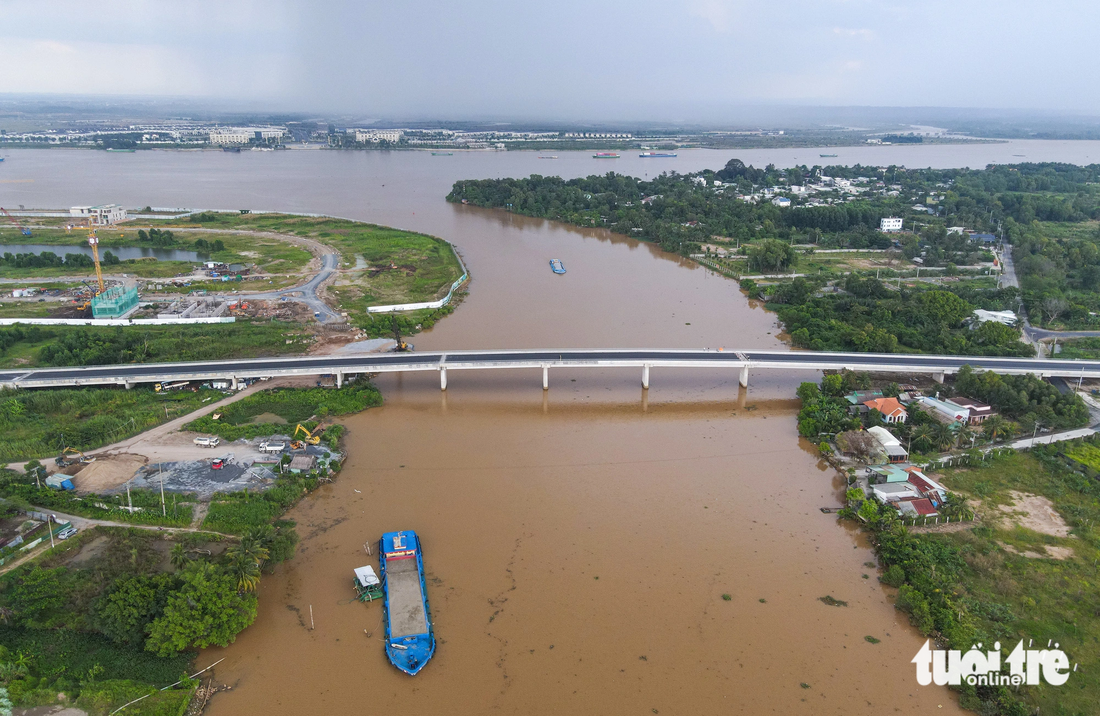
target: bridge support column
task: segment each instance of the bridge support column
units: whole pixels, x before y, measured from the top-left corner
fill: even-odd
[[[549,385],[548,382],[548,366],[543,364],[542,371],[542,386],[544,391],[548,390]]]
[[[238,380],[236,376],[232,376],[232,382],[231,384],[232,390],[236,391],[238,388]]]
[[[447,368],[440,368],[440,378],[441,390],[445,391],[447,388]]]
[[[650,378],[650,367],[647,363],[643,365],[642,382],[642,387],[648,390],[649,386]]]
[[[932,378],[936,383],[943,384],[944,380],[944,372],[936,372],[932,374]]]
[[[124,381],[124,385],[127,390],[133,389],[134,385],[135,385],[133,382],[129,381]]]
[[[749,369],[747,365],[741,367],[739,377],[739,383],[741,387],[747,388],[749,381]]]
[[[336,387],[341,389],[344,379],[344,375],[342,371],[337,371],[336,376]]]

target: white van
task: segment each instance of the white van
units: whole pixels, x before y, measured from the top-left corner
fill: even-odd
[[[201,436],[195,438],[193,441],[194,444],[202,447],[208,447],[212,448],[218,446],[220,443],[220,438],[216,437],[211,437]]]

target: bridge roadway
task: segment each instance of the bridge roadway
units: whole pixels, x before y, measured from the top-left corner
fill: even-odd
[[[242,379],[284,376],[335,375],[338,386],[348,374],[437,371],[445,391],[448,371],[487,369],[543,369],[543,389],[548,389],[550,368],[606,368],[625,367],[642,368],[642,386],[647,388],[652,367],[738,369],[740,385],[747,386],[750,371],[765,370],[796,371],[848,370],[880,373],[929,374],[940,381],[966,364],[1004,374],[1033,373],[1042,377],[1100,378],[1100,360],[1074,361],[955,356],[756,350],[675,350],[649,349],[599,350],[504,350],[316,356],[179,363],[156,363],[0,371],[0,385],[19,388],[78,386],[114,384],[129,387],[141,383],[226,379],[235,382]]]

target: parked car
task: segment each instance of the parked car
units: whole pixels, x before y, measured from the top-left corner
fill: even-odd
[[[217,470],[222,469],[225,465],[225,460],[222,458],[217,458],[212,461],[211,465],[212,469]]]
[[[70,525],[56,534],[57,538],[61,540],[65,540],[75,535],[77,531],[76,527]]]

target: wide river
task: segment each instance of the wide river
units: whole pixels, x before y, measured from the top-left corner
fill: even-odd
[[[303,539],[296,557],[262,580],[258,620],[228,648],[205,651],[200,667],[222,658],[216,678],[234,687],[211,701],[211,716],[359,712],[441,714],[814,714],[959,713],[955,697],[943,687],[918,687],[910,660],[923,643],[877,580],[873,554],[860,534],[817,509],[838,504],[843,485],[795,432],[797,375],[755,375],[747,392],[732,373],[655,370],[647,392],[634,370],[554,370],[545,394],[537,371],[452,373],[446,394],[432,374],[380,378],[386,405],[347,420],[349,458],[339,479],[308,497],[292,513]],[[555,174],[569,177],[612,171],[638,175],[721,167],[733,156],[756,166],[831,163],[952,167],[1023,161],[1100,162],[1100,143],[1023,141],[999,144],[680,152],[677,159],[591,159],[591,152],[558,152],[554,161],[526,152],[473,152],[434,157],[426,152],[140,152],[132,154],[61,150],[8,150],[0,169],[0,206],[32,209],[115,202],[135,206],[278,210],[326,213],[440,235],[459,247],[473,275],[469,295],[455,314],[415,339],[418,349],[637,347],[782,348],[774,317],[746,301],[733,283],[681,259],[624,237],[446,203],[444,197],[455,179]],[[415,679],[401,674],[383,658],[381,606],[350,602],[352,568],[371,563],[362,545],[397,529],[415,529],[422,536],[438,651]],[[569,273],[552,275],[548,259],[562,258]],[[829,607],[818,599],[829,594],[849,606]]]

